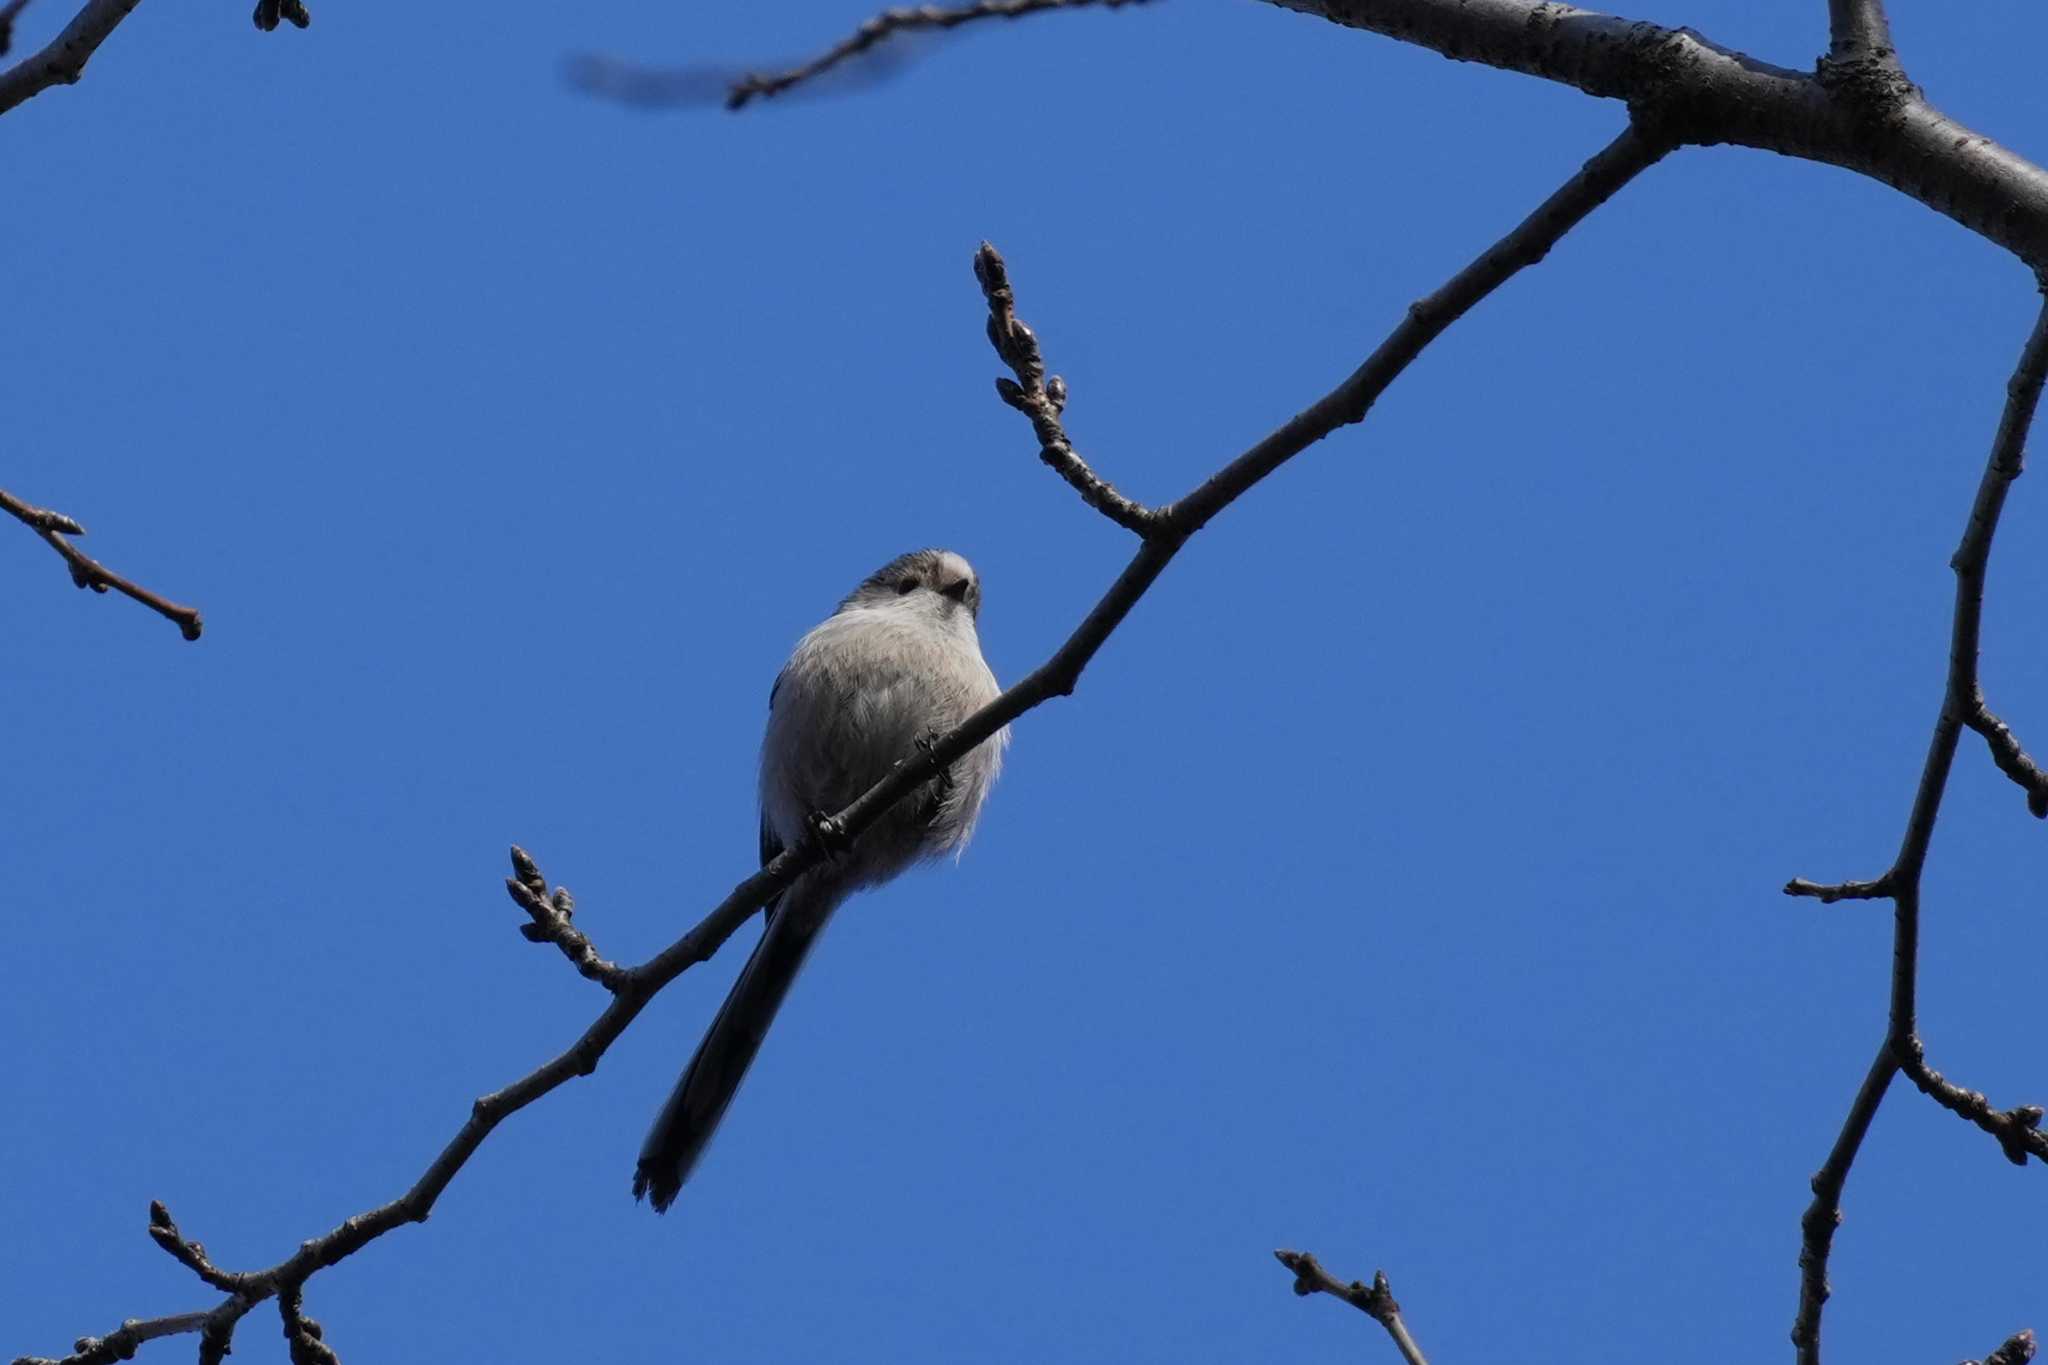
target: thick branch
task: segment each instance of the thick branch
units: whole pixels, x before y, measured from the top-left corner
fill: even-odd
[[[172,621],[187,641],[199,639],[204,626],[198,609],[177,604],[109,570],[74,547],[66,536],[84,535],[84,528],[71,518],[53,510],[35,507],[0,489],[0,509],[30,527],[67,562],[75,586],[99,592],[118,591]]]
[[[1875,60],[1896,62],[1883,0],[1829,0],[1830,40],[1829,59],[1835,61]]]
[[[1900,847],[1891,869],[1875,882],[1826,887],[1795,880],[1786,892],[1832,899],[1851,894],[1886,895],[1894,901],[1894,945],[1887,1032],[1825,1164],[1812,1180],[1814,1198],[1802,1219],[1800,1303],[1791,1334],[1801,1365],[1818,1365],[1821,1311],[1828,1294],[1826,1268],[1847,1174],[1894,1074],[1903,1068],[1923,1092],[1996,1137],[2008,1158],[2023,1164],[2029,1153],[2048,1162],[2048,1147],[2037,1130],[2042,1111],[2033,1107],[1997,1112],[1981,1094],[1951,1084],[1926,1066],[1916,1024],[1917,964],[1922,874],[1962,728],[1985,710],[1978,675],[1985,576],[1994,535],[2012,481],[2021,474],[2025,443],[2048,371],[2048,301],[2044,303],[2007,387],[2007,399],[1961,540],[1951,562],[1957,581],[1944,695]]]
[[[2017,254],[2032,266],[2048,265],[2048,172],[1938,112],[1901,78],[1887,82],[1853,81],[1839,91],[1819,77],[1777,67],[1719,46],[1698,34],[1539,0],[1271,0],[1278,5],[1432,49],[1446,56],[1561,82],[1597,96],[1619,99],[1655,119],[1683,144],[1733,143],[1835,165],[1878,179]]]
[[[48,45],[0,74],[0,115],[53,85],[78,82],[90,57],[111,32],[139,4],[141,0],[89,0],[68,25]]]
[[[1384,1271],[1376,1271],[1374,1282],[1369,1287],[1358,1280],[1345,1284],[1329,1274],[1313,1254],[1282,1249],[1274,1253],[1277,1260],[1295,1275],[1294,1292],[1301,1297],[1321,1292],[1336,1297],[1359,1309],[1384,1327],[1408,1365],[1427,1365],[1427,1361],[1406,1328]]]

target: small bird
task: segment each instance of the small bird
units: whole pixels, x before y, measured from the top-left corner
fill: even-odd
[[[764,865],[883,778],[913,747],[951,731],[1000,693],[981,653],[976,626],[982,587],[969,562],[952,551],[926,549],[899,556],[875,572],[800,641],[774,683],[760,762],[760,857]],[[964,849],[996,775],[1009,737],[1006,727],[892,808],[848,846],[798,877],[765,911],[766,929],[643,1144],[632,1189],[663,1213],[674,1200],[722,1118],[815,939],[839,904],[855,891],[887,882],[914,863]]]

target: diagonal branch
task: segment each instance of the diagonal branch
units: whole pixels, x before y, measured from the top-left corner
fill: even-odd
[[[949,734],[914,748],[884,778],[831,819],[847,839],[856,838],[890,808],[1023,714],[1074,689],[1080,674],[1194,531],[1274,469],[1341,425],[1359,420],[1370,403],[1443,328],[1524,266],[1541,259],[1552,245],[1636,174],[1661,159],[1667,144],[1630,126],[1529,217],[1435,294],[1417,304],[1366,364],[1333,391],[1176,504],[1085,618],[1047,661]],[[473,1103],[470,1116],[407,1192],[383,1205],[350,1218],[266,1270],[226,1272],[206,1261],[203,1248],[181,1237],[167,1211],[152,1207],[152,1236],[210,1285],[230,1295],[209,1312],[184,1315],[170,1331],[200,1331],[224,1353],[235,1322],[258,1302],[300,1289],[309,1278],[399,1227],[426,1220],[440,1195],[499,1123],[578,1076],[588,1075],[655,994],[690,967],[707,959],[758,909],[826,855],[815,837],[782,852],[740,884],[695,927],[646,963],[622,971],[607,963],[593,974],[612,992],[610,1001],[574,1044],[527,1075]],[[556,941],[583,969],[586,959],[530,901],[539,903],[546,881],[531,859],[520,852],[508,888],[533,919],[539,941]]]
[[[1293,1288],[1297,1296],[1325,1293],[1349,1303],[1383,1325],[1408,1365],[1428,1365],[1427,1360],[1407,1330],[1384,1271],[1376,1271],[1374,1282],[1369,1286],[1356,1280],[1346,1284],[1328,1273],[1313,1254],[1282,1249],[1274,1253],[1276,1259],[1296,1276]]]
[[[2048,372],[2048,300],[2044,303],[2007,387],[2007,400],[1957,551],[1950,562],[1957,579],[1946,687],[1901,844],[1891,869],[1874,882],[1824,888],[1798,879],[1786,886],[1786,893],[1832,899],[1845,895],[1885,896],[1894,901],[1894,947],[1887,1030],[1827,1159],[1811,1181],[1814,1197],[1802,1218],[1800,1299],[1792,1335],[1801,1365],[1818,1365],[1821,1313],[1829,1293],[1826,1270],[1847,1175],[1894,1075],[1903,1069],[1919,1088],[1943,1105],[1997,1137],[2008,1158],[2023,1165],[2029,1153],[2048,1162],[2048,1145],[2038,1131],[2042,1110],[2032,1106],[1997,1112],[1982,1095],[1951,1084],[1926,1065],[1917,1029],[1917,968],[1922,874],[1962,729],[1984,708],[1978,672],[1985,579],[1993,539],[2011,483],[2022,472],[2025,443]]]
[[[135,9],[141,0],[89,0],[72,20],[48,45],[0,74],[0,115],[53,85],[76,83],[81,77],[88,60],[118,24]]]
[[[933,5],[888,9],[863,23],[854,33],[816,58],[776,74],[746,74],[731,85],[725,100],[727,109],[738,110],[757,97],[773,97],[822,74],[896,36],[917,31],[942,31],[987,18],[1013,19],[1044,11],[1090,7],[1114,9],[1147,0],[976,0],[972,3],[950,8]]]
[[[1192,534],[1235,499],[1298,452],[1342,426],[1360,422],[1378,398],[1431,341],[1517,272],[1542,260],[1554,244],[1608,198],[1667,154],[1673,145],[1660,134],[1632,123],[1523,221],[1435,292],[1410,306],[1406,317],[1356,371],[1327,395],[1162,513],[1180,534]]]
[[[68,563],[74,585],[101,593],[114,590],[133,599],[178,625],[185,640],[199,640],[203,624],[199,610],[175,603],[111,571],[73,547],[66,537],[84,535],[84,528],[71,518],[51,509],[35,507],[0,489],[0,509],[30,527]]]

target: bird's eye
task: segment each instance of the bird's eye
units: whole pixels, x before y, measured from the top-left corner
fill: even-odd
[[[919,586],[916,579],[904,579],[898,585],[898,595],[907,595],[915,590]]]

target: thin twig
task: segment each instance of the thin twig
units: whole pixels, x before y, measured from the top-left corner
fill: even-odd
[[[1894,901],[1894,944],[1886,1034],[1824,1164],[1811,1180],[1814,1197],[1803,1215],[1799,1307],[1791,1333],[1800,1365],[1818,1365],[1821,1315],[1829,1291],[1826,1271],[1847,1175],[1893,1076],[1903,1067],[1926,1094],[1996,1136],[2008,1158],[2023,1163],[2028,1153],[2048,1159],[2038,1131],[2039,1109],[1994,1110],[1982,1096],[1949,1083],[1926,1067],[1917,1028],[1917,967],[1922,873],[1963,727],[1984,707],[1978,671],[1985,578],[1992,543],[2011,483],[2022,472],[2025,443],[2048,371],[2048,300],[2044,303],[2007,386],[2007,401],[1952,566],[1957,578],[1946,687],[1901,844],[1891,869],[1874,883],[1849,884],[1887,896]],[[1820,893],[1794,889],[1813,885],[1796,880],[1785,889],[1792,894]]]
[[[293,1365],[339,1365],[339,1357],[325,1342],[321,1324],[303,1313],[303,1285],[293,1284],[282,1288],[277,1296],[283,1333],[288,1343],[289,1358]]]
[[[1893,884],[1892,876],[1889,872],[1876,879],[1828,884],[1817,883],[1801,878],[1794,878],[1785,885],[1783,893],[1790,896],[1815,898],[1827,904],[1847,899],[1885,899],[1891,897]]]
[[[2048,776],[2026,752],[2008,725],[1987,707],[1980,693],[1963,722],[1985,739],[1996,766],[2026,792],[2028,809],[2036,818],[2048,818]]]
[[[2039,1105],[2019,1106],[2009,1110],[1997,1110],[1983,1093],[1953,1084],[1926,1063],[1924,1044],[1916,1037],[1909,1039],[1897,1061],[1902,1072],[1924,1094],[1994,1137],[2007,1157],[2014,1165],[2025,1166],[2030,1156],[2048,1163],[2048,1136],[2039,1131],[2045,1112]]]
[[[1159,513],[1121,494],[1076,452],[1063,427],[1062,414],[1069,394],[1064,380],[1056,375],[1049,378],[1034,331],[1014,315],[1015,300],[1003,258],[989,242],[980,244],[973,266],[989,309],[988,334],[992,346],[1017,377],[996,379],[999,398],[1029,419],[1040,442],[1040,458],[1080,494],[1084,502],[1114,522],[1142,536],[1152,534],[1160,520]]]
[[[139,4],[141,0],[88,0],[71,22],[47,45],[0,74],[0,115],[53,85],[75,83],[81,76],[88,60],[118,24]]]
[[[1347,421],[1357,421],[1371,401],[1442,328],[1525,265],[1532,263],[1629,179],[1661,158],[1667,145],[1631,126],[1533,214],[1438,292],[1415,306],[1363,368],[1323,399],[1248,451],[1178,504],[1185,520],[1146,537],[1131,561],[1068,638],[1043,664],[949,734],[914,747],[875,785],[830,819],[847,839],[856,838],[897,803],[1025,713],[1054,697],[1071,694],[1086,666],[1186,541],[1188,535],[1286,460]],[[426,1220],[442,1192],[500,1122],[578,1076],[588,1075],[653,996],[691,966],[708,959],[751,915],[827,855],[814,837],[788,848],[743,881],[696,926],[650,960],[607,982],[613,998],[577,1040],[560,1054],[502,1089],[475,1100],[470,1115],[409,1190],[387,1203],[350,1218],[264,1271],[226,1272],[207,1264],[207,1272],[236,1290],[211,1312],[181,1319],[226,1350],[226,1333],[255,1304],[297,1286],[399,1226]],[[530,858],[515,857],[514,896],[526,909],[544,880]],[[186,1244],[164,1212],[161,1221],[178,1245]]]
[[[203,1244],[183,1238],[165,1205],[160,1201],[151,1201],[149,1235],[163,1249],[210,1286],[231,1294],[240,1294],[247,1289],[247,1277],[218,1269],[209,1259]]]
[[[142,1344],[161,1337],[198,1332],[204,1328],[210,1316],[208,1311],[170,1315],[154,1319],[125,1321],[120,1328],[104,1337],[85,1337],[75,1341],[72,1354],[59,1358],[24,1356],[15,1358],[12,1365],[108,1365],[131,1358]]]
[[[529,942],[553,942],[582,975],[616,993],[625,983],[628,970],[599,956],[587,936],[573,925],[575,899],[566,887],[557,886],[551,894],[534,860],[516,844],[510,850],[515,875],[505,880],[509,896],[530,915],[533,922],[519,927]]]
[[[1408,1365],[1427,1365],[1427,1360],[1408,1332],[1384,1271],[1377,1271],[1370,1287],[1359,1281],[1344,1283],[1329,1274],[1313,1254],[1281,1249],[1274,1253],[1276,1259],[1296,1276],[1293,1289],[1299,1297],[1321,1292],[1342,1299],[1377,1321],[1385,1328]]]
[[[1405,318],[1356,371],[1326,396],[1233,461],[1189,495],[1160,511],[1174,532],[1191,535],[1238,496],[1303,449],[1345,425],[1361,421],[1375,401],[1425,347],[1468,310],[1519,271],[1542,260],[1556,242],[1619,189],[1665,156],[1674,146],[1659,132],[1632,123],[1523,221],[1435,292],[1411,305]]]
[[[954,9],[930,5],[913,8],[890,8],[863,23],[853,34],[816,58],[778,74],[748,74],[733,83],[726,97],[727,109],[739,110],[756,97],[772,97],[814,78],[897,34],[923,30],[948,30],[980,19],[999,18],[1012,19],[1039,12],[1087,7],[1115,9],[1147,0],[980,0]]]
[[[2033,1360],[2036,1352],[2036,1339],[2032,1330],[2023,1330],[2010,1337],[1982,1361],[1980,1365],[2024,1365]],[[1979,1362],[1971,1361],[1963,1365],[1979,1365]]]
[[[74,547],[66,536],[83,535],[85,529],[70,517],[50,509],[36,507],[0,489],[0,511],[7,512],[31,528],[67,562],[74,585],[98,592],[117,591],[144,605],[176,624],[187,641],[199,640],[204,626],[198,609],[177,604],[109,570]]]

